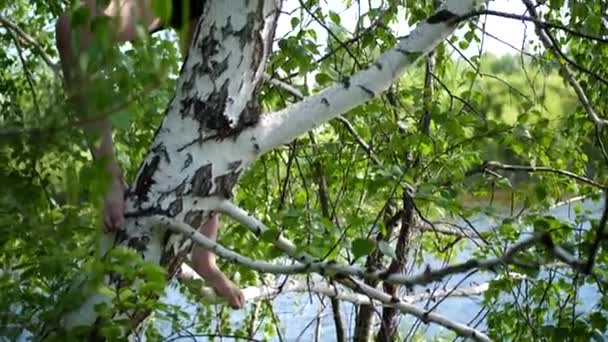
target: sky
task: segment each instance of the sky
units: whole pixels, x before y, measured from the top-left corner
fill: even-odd
[[[536,40],[533,28],[528,25],[527,30],[525,24],[520,21],[494,16],[492,16],[478,22],[481,26],[485,20],[486,25],[485,29],[487,33],[499,38],[505,42],[521,49],[524,37],[526,37],[526,41],[531,39]],[[344,8],[344,1],[322,0],[324,9],[330,9],[340,14],[342,24],[352,32],[356,24],[358,8],[354,5],[347,9]],[[525,14],[525,7],[520,0],[495,0],[490,2],[489,9],[497,11],[519,14]],[[513,54],[519,52],[504,43],[490,37],[486,36],[484,42],[484,51],[490,52],[496,55]],[[281,16],[277,28],[277,37],[281,37],[291,29],[288,16]],[[288,12],[300,6],[299,0],[285,0],[283,3],[283,11]],[[404,23],[395,27],[401,36],[407,34],[411,29]],[[319,34],[318,42],[323,42],[327,39],[324,31],[319,25],[314,26]],[[478,46],[472,44],[465,52],[469,54],[478,54]],[[361,12],[367,11],[367,1],[361,1]],[[381,1],[373,0],[372,3],[375,7]]]

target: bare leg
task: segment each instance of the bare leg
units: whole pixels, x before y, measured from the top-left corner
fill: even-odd
[[[237,309],[242,308],[244,304],[244,298],[239,288],[216,266],[215,255],[211,252],[199,246],[194,245],[191,256],[193,269],[207,281],[216,292],[220,296],[226,299],[232,308]],[[211,240],[216,240],[219,226],[219,221],[218,214],[216,214],[200,227],[200,232]]]
[[[211,285],[218,295],[226,299],[232,308],[239,309],[243,307],[244,303],[244,297],[240,290],[216,265],[216,256],[211,252],[197,245],[194,245],[191,255],[193,269]],[[215,214],[205,223],[200,227],[199,231],[209,239],[216,240],[219,228],[219,214]],[[181,47],[183,56],[185,55],[193,37],[198,19],[189,22],[185,29],[186,39],[182,41]]]

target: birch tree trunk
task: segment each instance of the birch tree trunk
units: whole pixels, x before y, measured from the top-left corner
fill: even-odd
[[[414,31],[367,68],[338,84],[279,112],[262,116],[255,95],[260,87],[281,4],[281,0],[207,0],[186,59],[181,70],[174,97],[168,106],[164,120],[156,135],[149,151],[127,193],[127,221],[125,230],[105,237],[102,252],[118,246],[134,249],[147,261],[165,267],[170,278],[175,277],[193,242],[188,237],[154,223],[153,217],[167,217],[197,229],[224,200],[231,197],[233,188],[244,169],[260,155],[294,139],[301,134],[365,102],[381,93],[403,74],[407,67],[432,50],[457,28],[460,16],[474,10],[481,0],[453,0],[425,21],[419,24]],[[93,325],[97,319],[94,306],[109,299],[99,294],[87,299],[78,310],[66,316],[64,322],[66,326]],[[120,287],[120,279],[108,279],[110,286]],[[135,315],[140,322],[146,315]]]
[[[254,136],[242,131],[259,123],[260,111],[255,94],[260,87],[280,7],[280,0],[211,1],[207,0],[178,80],[175,95],[169,104],[162,124],[156,133],[149,152],[139,169],[136,178],[127,191],[126,229],[104,236],[102,255],[115,246],[134,248],[146,261],[159,264],[167,269],[168,276],[172,278],[179,272],[180,266],[190,251],[192,243],[190,238],[150,224],[146,218],[158,215],[181,221],[196,229],[208,220],[220,199],[231,198],[232,190],[244,167],[252,162],[259,152]],[[96,294],[66,319],[67,326],[92,325],[96,318],[94,306],[108,299]],[[112,286],[120,286],[120,279],[109,279]]]

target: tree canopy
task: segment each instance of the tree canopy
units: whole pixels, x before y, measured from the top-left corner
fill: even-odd
[[[181,305],[161,300],[170,281],[163,267],[147,262],[129,248],[117,248],[99,258],[102,235],[100,212],[109,182],[102,160],[92,161],[82,129],[101,117],[111,118],[117,155],[128,181],[134,181],[175,95],[183,60],[178,37],[184,33],[164,31],[118,47],[112,41],[110,18],[92,20],[93,43],[78,60],[89,79],[78,95],[86,100],[87,113],[75,110],[74,99],[65,93],[55,45],[54,22],[61,13],[69,12],[75,22],[85,23],[88,11],[76,2],[23,0],[0,3],[0,292],[0,335],[15,340],[26,332],[35,339],[84,339],[92,328],[109,340],[124,340],[127,336],[146,335],[148,340],[168,340],[184,331],[205,339],[228,337],[245,340],[281,339],[290,322],[278,321],[272,299],[289,291],[322,296],[332,308],[333,333],[321,340],[422,339],[425,333],[419,325],[430,323],[445,327],[436,336],[500,340],[604,339],[608,327],[605,231],[607,214],[608,145],[608,6],[603,0],[522,2],[525,13],[497,12],[491,4],[456,20],[463,25],[429,54],[422,57],[385,92],[329,121],[262,155],[243,173],[233,191],[232,206],[224,206],[219,243],[254,264],[220,258],[223,269],[238,276],[240,287],[269,291],[251,300],[240,323],[229,320],[228,308],[217,301],[197,276],[178,275],[180,292],[197,309],[195,316]],[[438,17],[441,1],[284,1],[262,83],[255,96],[263,113],[274,113],[336,84],[348,88],[351,75],[369,68],[403,38],[404,29]],[[503,16],[526,24],[526,37],[506,55],[485,50],[484,41],[502,38],[485,33],[485,24]],[[94,291],[111,297],[111,304],[97,305],[97,325],[64,330],[60,320]],[[446,299],[465,296],[479,301],[481,310],[463,313],[457,320],[440,315],[453,303]],[[137,311],[154,312],[140,327],[116,313]],[[170,1],[152,0],[155,13],[163,18],[170,10]],[[352,323],[345,325],[344,302],[354,303]],[[119,273],[123,287],[107,286],[104,278]],[[86,274],[89,279],[86,286],[73,285]],[[267,265],[283,269],[265,273]],[[257,236],[250,230],[265,225]],[[295,254],[311,259],[293,260]]]

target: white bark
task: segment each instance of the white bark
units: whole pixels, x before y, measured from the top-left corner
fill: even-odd
[[[298,292],[315,293],[357,305],[370,305],[395,306],[393,303],[387,302],[387,303],[376,301],[366,295],[349,291],[340,286],[331,285],[319,277],[313,277],[311,281],[302,280],[296,281],[290,281],[285,284],[281,283],[281,286],[272,286],[266,285],[246,287],[242,289],[243,294],[246,302],[250,303],[261,300],[272,299],[281,294]],[[489,283],[482,284],[462,289],[436,291],[432,293],[422,293],[400,297],[401,301],[411,304],[429,300],[439,300],[444,298],[461,297],[472,297],[480,295],[489,289]],[[200,294],[208,303],[225,303],[225,300],[217,295],[211,287],[201,287]],[[196,280],[201,278],[193,269],[186,265],[182,265],[182,271],[178,277],[181,280]]]
[[[353,108],[370,100],[384,91],[404,74],[405,70],[423,56],[430,52],[456,29],[458,21],[457,17],[473,11],[483,1],[471,0],[455,0],[446,2],[445,8],[440,9],[436,14],[420,24],[406,37],[400,40],[398,44],[392,49],[380,56],[377,61],[364,70],[353,75],[349,78],[313,96],[307,98],[277,113],[263,117],[261,124],[251,129],[259,144],[260,152],[264,153],[290,141],[302,134],[337,116],[342,114]]]

